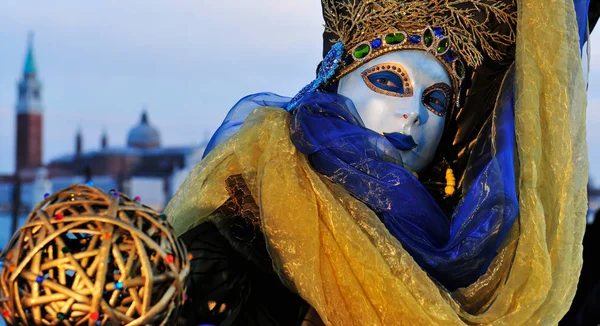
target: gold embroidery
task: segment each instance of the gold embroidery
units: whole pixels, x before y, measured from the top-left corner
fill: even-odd
[[[477,46],[494,60],[500,60],[503,56],[503,52],[497,47],[511,45],[515,40],[515,27],[517,14],[513,3],[504,3],[497,0],[471,2],[467,3],[463,0],[438,0],[416,1],[382,0],[348,1],[322,0],[327,31],[337,35],[338,39],[333,41],[341,41],[347,49],[352,49],[361,42],[370,41],[388,33],[396,31],[404,31],[410,34],[415,32],[424,30],[427,26],[442,27],[449,38],[454,52],[458,53],[469,66],[476,67],[482,63],[483,55]],[[496,31],[491,31],[486,24],[493,18],[501,23],[505,23],[509,27],[507,33],[503,34]],[[485,13],[483,20],[476,18],[481,12]]]
[[[476,68],[483,62],[484,53],[494,60],[500,60],[504,55],[504,48],[514,43],[517,14],[514,0],[507,2],[496,0],[467,1],[461,0],[433,0],[411,1],[389,0],[366,0],[362,1],[352,0],[341,1],[337,0],[322,0],[326,31],[338,37],[330,42],[341,41],[346,49],[346,60],[334,78],[335,82],[363,64],[388,52],[407,49],[423,50],[434,54],[446,69],[451,77],[453,90],[452,101],[458,103],[459,88],[466,73],[465,66]],[[387,36],[403,35],[402,40],[396,39],[391,44],[386,41]],[[490,29],[490,22],[496,22],[507,27]]]
[[[407,34],[401,30],[396,32],[388,33],[388,35],[395,34],[401,34],[405,36],[405,39],[399,43],[391,44],[384,40],[387,38],[383,36],[378,39],[383,39],[382,45],[375,50],[371,50],[368,55],[362,58],[358,58],[352,54],[354,61],[341,69],[339,73],[335,76],[334,80],[338,80],[362,65],[384,54],[395,51],[402,50],[423,50],[432,53],[444,67],[450,76],[453,88],[457,90],[464,76],[458,73],[457,72],[457,65],[462,65],[462,61],[454,56],[452,60],[446,60],[443,56],[451,50],[448,46],[444,51],[438,53],[437,50],[438,45],[444,40],[448,40],[447,36],[433,41],[431,45],[427,46],[422,41],[416,44],[413,44],[407,41]],[[370,46],[370,42],[361,42],[350,51],[353,52],[360,46],[364,44]],[[426,29],[418,32],[421,34],[412,36],[422,36],[425,30],[432,29],[428,26]]]

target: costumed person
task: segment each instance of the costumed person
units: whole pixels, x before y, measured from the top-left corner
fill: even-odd
[[[587,168],[585,133],[585,87],[582,75],[579,21],[588,11],[576,11],[572,0],[537,1],[387,0],[322,0],[325,23],[324,58],[318,68],[318,77],[292,99],[265,92],[243,98],[230,112],[206,149],[205,158],[197,165],[166,208],[166,214],[193,257],[190,283],[182,317],[187,324],[240,325],[369,325],[556,324],[567,311],[573,298],[582,262],[582,238],[585,225]]]

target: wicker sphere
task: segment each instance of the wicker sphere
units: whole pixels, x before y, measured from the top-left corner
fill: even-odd
[[[4,261],[0,281],[2,292],[2,315],[8,324],[41,325],[174,325],[185,294],[185,281],[190,269],[186,250],[177,238],[164,216],[134,200],[115,191],[108,193],[90,186],[77,185],[65,189],[44,199],[32,212],[25,223],[9,242],[3,251]]]

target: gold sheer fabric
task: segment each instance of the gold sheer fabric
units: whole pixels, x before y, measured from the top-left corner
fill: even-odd
[[[573,5],[571,0],[521,0],[518,5],[516,129],[520,170],[518,181],[520,216],[508,238],[486,274],[469,287],[448,293],[431,280],[387,230],[372,211],[341,188],[324,179],[310,167],[305,156],[297,152],[289,137],[289,113],[277,108],[262,108],[252,114],[237,133],[213,151],[195,168],[165,210],[178,235],[209,219],[214,210],[228,198],[224,179],[233,174],[242,174],[261,209],[261,221],[275,269],[289,288],[296,291],[317,310],[327,325],[444,325],[480,324],[509,325],[556,324],[568,309],[574,295],[581,266],[582,239],[585,226],[587,169],[585,133],[585,95]]]

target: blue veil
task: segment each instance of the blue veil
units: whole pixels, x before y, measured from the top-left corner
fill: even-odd
[[[465,174],[463,197],[450,217],[445,214],[430,194],[414,175],[402,166],[400,155],[397,149],[381,135],[365,128],[350,99],[336,94],[316,92],[306,94],[291,112],[290,131],[291,140],[299,151],[307,155],[316,171],[345,188],[348,192],[371,208],[379,217],[389,231],[413,257],[418,264],[443,286],[451,290],[471,284],[485,272],[518,215],[518,205],[515,182],[515,155],[513,74],[508,74],[503,89],[497,101],[494,113],[488,120],[475,145]],[[290,99],[269,93],[261,93],[246,97],[237,104],[228,115],[225,122],[213,137],[205,154],[238,129],[247,115],[256,108],[267,105],[285,108]]]
[[[222,124],[212,136],[203,154],[203,158],[217,146],[238,131],[249,114],[256,109],[261,107],[268,106],[285,108],[291,99],[291,98],[280,96],[273,93],[264,92],[246,96],[236,103],[226,116]]]
[[[474,149],[465,178],[463,197],[449,219],[427,190],[412,173],[394,162],[396,148],[381,136],[365,128],[353,115],[352,103],[349,99],[340,100],[340,96],[323,93],[315,93],[305,98],[299,105],[291,120],[291,138],[298,150],[307,155],[313,166],[317,171],[342,186],[355,197],[370,207],[379,217],[389,231],[411,255],[419,265],[441,284],[450,290],[470,285],[485,272],[518,215],[518,205],[515,181],[514,91],[511,74],[497,103],[494,115],[490,118],[481,132]]]

